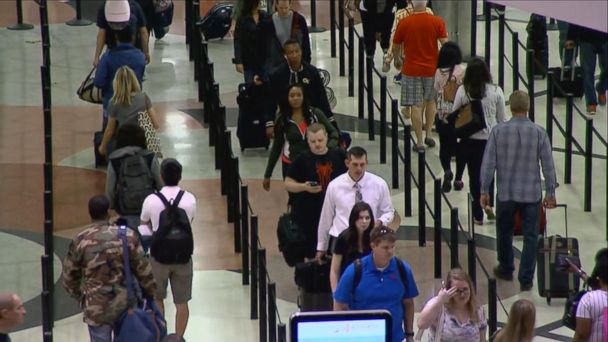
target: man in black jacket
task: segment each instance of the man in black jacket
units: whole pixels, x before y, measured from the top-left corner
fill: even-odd
[[[290,39],[283,44],[285,58],[288,61],[270,72],[269,79],[274,101],[273,110],[267,119],[267,136],[272,137],[276,109],[278,106],[278,101],[287,98],[286,90],[289,85],[297,83],[303,84],[307,93],[307,98],[311,101],[310,105],[320,109],[335,127],[336,126],[324,86],[320,76],[319,71],[316,67],[302,60],[302,51],[299,43],[295,40]]]

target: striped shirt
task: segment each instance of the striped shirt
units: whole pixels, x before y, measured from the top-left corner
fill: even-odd
[[[607,340],[608,336],[604,336],[603,324],[608,306],[608,292],[604,290],[595,290],[587,293],[582,297],[577,308],[576,317],[581,318],[591,319],[591,330],[588,341],[591,342],[604,342]]]
[[[489,193],[489,185],[496,170],[497,176],[497,196],[499,201],[512,201],[524,203],[534,203],[540,201],[542,196],[539,161],[542,166],[542,170],[545,180],[546,196],[555,196],[556,177],[550,142],[545,130],[525,117],[513,117],[508,122],[500,123],[491,130],[486,147],[481,168],[481,193]]]

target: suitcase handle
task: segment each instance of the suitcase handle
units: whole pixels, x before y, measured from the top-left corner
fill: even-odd
[[[556,204],[555,208],[564,208],[565,220],[565,238],[568,238],[568,221],[567,208],[567,204],[563,203],[561,204]],[[545,228],[544,236],[545,238],[548,236],[548,232],[547,228]]]
[[[570,71],[570,81],[574,81],[575,78],[576,60],[578,56],[578,45],[575,45],[573,49],[568,49],[564,47],[562,53],[563,58],[562,59],[561,66],[560,79],[564,81],[565,71],[567,67]],[[565,65],[565,60],[567,59],[567,55],[566,54],[568,50],[573,50],[571,61],[570,65],[568,66]]]

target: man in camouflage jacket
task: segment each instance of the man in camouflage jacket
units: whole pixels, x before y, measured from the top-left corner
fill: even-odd
[[[94,196],[89,201],[89,212],[93,223],[86,229],[77,235],[70,244],[63,268],[63,284],[70,295],[79,301],[84,314],[84,320],[89,326],[91,341],[111,341],[112,328],[115,322],[127,308],[127,290],[125,286],[123,256],[123,245],[118,233],[118,227],[109,223],[108,219],[109,200],[104,196]],[[128,230],[127,237],[132,274],[140,284],[144,296],[152,298],[156,289],[156,284],[153,277],[150,264],[140,244],[138,237]]]

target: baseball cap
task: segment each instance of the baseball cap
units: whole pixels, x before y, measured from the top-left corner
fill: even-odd
[[[104,12],[107,23],[128,23],[130,19],[130,8],[128,0],[106,0],[104,8]]]

